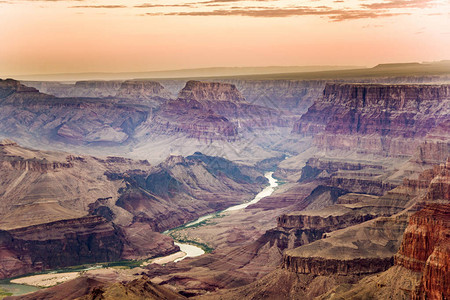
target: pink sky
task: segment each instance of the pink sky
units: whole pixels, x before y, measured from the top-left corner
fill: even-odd
[[[371,65],[388,62],[430,61],[450,59],[450,0],[337,0],[333,1],[315,0],[302,1],[294,0],[122,0],[79,0],[75,1],[41,0],[1,0],[0,5],[0,76],[19,74],[82,72],[108,72],[143,71],[220,66],[316,65]]]

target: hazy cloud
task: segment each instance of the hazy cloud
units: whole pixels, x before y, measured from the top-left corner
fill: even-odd
[[[316,16],[323,16],[335,21],[340,21],[356,19],[372,18],[387,17],[405,14],[406,13],[393,13],[382,11],[354,10],[344,10],[334,9],[324,6],[316,8],[305,7],[289,8],[268,8],[270,7],[251,9],[247,7],[244,9],[224,9],[209,11],[174,12],[166,13],[149,13],[146,15],[193,16],[236,16],[259,17],[271,18],[278,17],[307,16],[315,15]]]
[[[120,5],[79,5],[77,6],[71,6],[68,8],[105,8],[110,9],[121,8],[125,8],[128,6]]]
[[[434,0],[389,0],[391,1],[386,1],[367,4],[362,4],[361,6],[365,8],[372,9],[383,9],[404,8],[423,8],[427,7],[432,6]]]
[[[242,2],[249,1],[262,2],[279,1],[277,0],[208,0],[210,1],[198,2],[195,4],[208,4],[225,3]]]
[[[193,4],[189,3],[181,4],[157,4],[145,3],[140,5],[136,5],[133,7],[138,8],[151,8],[168,7],[194,7]]]

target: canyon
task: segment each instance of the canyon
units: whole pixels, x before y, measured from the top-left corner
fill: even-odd
[[[450,87],[447,75],[383,77],[292,79],[236,77],[232,78],[90,81],[72,83],[52,82],[20,82],[10,79],[0,81],[0,146],[0,278],[6,278],[83,264],[128,261],[139,262],[176,253],[180,250],[174,241],[190,243],[208,250],[203,255],[163,264],[150,263],[129,269],[88,270],[76,279],[27,295],[22,299],[88,299],[124,297],[218,299],[443,299],[450,297],[448,267],[450,180]],[[270,171],[279,183],[272,194],[254,203],[246,203],[270,183],[263,175]],[[188,227],[183,225],[210,213],[214,215]],[[244,203],[242,210],[226,210]]]
[[[221,158],[211,157],[198,153],[186,158],[172,156],[158,166],[152,166],[146,161],[139,161],[117,157],[98,158],[87,156],[76,156],[61,152],[40,151],[24,148],[9,140],[3,140],[0,144],[0,153],[2,188],[0,192],[1,214],[1,248],[0,277],[5,278],[33,272],[86,263],[146,258],[174,253],[179,250],[170,238],[159,233],[167,229],[178,226],[201,215],[242,202],[252,197],[267,182],[260,172],[250,167],[240,166]]]

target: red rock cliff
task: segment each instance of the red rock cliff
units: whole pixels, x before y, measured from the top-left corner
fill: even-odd
[[[402,244],[398,253],[395,257],[395,264],[399,265],[416,272],[422,272],[422,279],[418,291],[413,297],[419,299],[448,299],[450,295],[450,204],[428,204],[421,210],[410,217],[409,224],[404,234]]]

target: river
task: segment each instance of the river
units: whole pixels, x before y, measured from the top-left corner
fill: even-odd
[[[258,202],[263,198],[271,195],[274,191],[278,184],[277,180],[272,177],[273,172],[266,172],[265,176],[269,181],[269,185],[265,188],[259,193],[250,201],[245,203],[233,206],[226,209],[217,213],[210,214],[202,216],[195,220],[191,222],[187,223],[180,228],[188,228],[200,223],[200,222],[217,217],[219,213],[236,211],[244,209],[250,205]],[[17,284],[11,283],[7,280],[3,280],[5,281],[0,281],[0,288],[9,292],[16,296],[36,291],[40,289],[36,287],[22,284]],[[176,262],[180,261],[188,257],[196,257],[204,254],[206,252],[201,248],[191,244],[175,242],[176,245],[180,247],[181,252],[186,254],[182,257],[178,258],[172,261]],[[167,230],[167,231],[163,233],[168,234],[173,230]],[[103,266],[96,266],[92,268],[98,268]]]
[[[241,204],[230,207],[220,212],[230,212],[244,209],[250,205],[255,204],[263,198],[271,195],[274,191],[278,184],[277,180],[272,176],[274,172],[266,172],[264,176],[269,180],[269,185],[254,197],[251,201]],[[205,251],[199,247],[189,244],[182,243],[176,242],[175,244],[179,246],[182,252],[187,253],[183,257],[176,259],[174,262],[180,261],[188,257],[194,257],[199,256],[205,253]],[[200,223],[206,220],[211,219],[217,217],[218,213],[213,213],[201,217],[191,222],[187,223],[180,228],[188,228]],[[172,230],[169,230],[163,233],[169,234]]]

